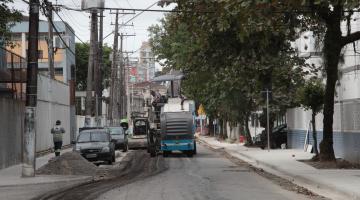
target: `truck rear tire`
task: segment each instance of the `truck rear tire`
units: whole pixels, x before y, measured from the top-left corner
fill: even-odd
[[[193,154],[196,155],[197,154],[197,150],[196,141],[194,141],[194,147]]]
[[[193,157],[194,153],[194,151],[192,150],[188,150],[190,151],[186,151],[187,158],[188,157]]]
[[[169,151],[163,151],[163,157],[168,157],[170,153]]]
[[[156,150],[154,146],[149,146],[148,149],[149,152],[151,157],[155,157],[156,155]]]

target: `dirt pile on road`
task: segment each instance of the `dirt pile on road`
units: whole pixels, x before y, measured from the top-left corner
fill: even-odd
[[[93,163],[89,162],[79,154],[75,152],[67,152],[61,155],[61,156],[50,159],[47,164],[38,169],[36,173],[38,174],[55,175],[77,175],[94,176],[96,173],[98,169]]]

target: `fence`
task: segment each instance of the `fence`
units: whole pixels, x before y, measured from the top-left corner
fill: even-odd
[[[51,149],[53,148],[52,134],[50,134],[50,130],[54,125],[56,120],[61,120],[62,124],[66,132],[63,139],[63,145],[68,145],[74,136],[75,132],[72,127],[76,123],[74,119],[75,116],[70,104],[70,97],[69,86],[61,82],[54,80],[42,75],[38,75],[38,81],[37,85],[38,89],[38,95],[36,113],[36,151],[39,152]],[[24,116],[24,102],[19,100],[8,98],[0,98],[0,169],[16,164],[21,163],[22,139]]]
[[[0,47],[0,92],[0,96],[17,99],[24,100],[25,98],[25,90],[26,74],[26,70],[27,64],[26,59],[20,56],[5,49]]]
[[[24,104],[22,101],[5,98],[0,98],[0,142],[0,169],[16,164],[20,163],[22,156],[21,151],[22,153],[22,139],[24,111]]]

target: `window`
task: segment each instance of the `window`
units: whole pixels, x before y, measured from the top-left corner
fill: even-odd
[[[108,134],[104,132],[92,132],[91,135],[91,141],[94,142],[108,142],[109,140]]]
[[[80,133],[78,140],[78,143],[89,142],[91,141],[90,138],[91,135],[90,132],[86,132],[84,133]]]
[[[123,133],[123,129],[121,128],[110,128],[110,134],[113,135],[122,135]]]
[[[105,132],[83,132],[82,134],[81,132],[78,138],[78,143],[95,142],[109,142],[110,139],[109,138],[108,134]]]
[[[63,75],[63,69],[61,68],[55,68],[55,75]]]

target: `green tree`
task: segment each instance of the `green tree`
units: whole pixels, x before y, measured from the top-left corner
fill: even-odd
[[[13,45],[10,40],[11,34],[10,35],[10,30],[11,26],[13,26],[15,22],[19,21],[21,18],[21,13],[17,10],[13,8],[11,8],[6,4],[13,3],[13,0],[0,0],[0,44],[1,46],[5,45],[6,46],[11,45],[9,46]]]
[[[354,13],[358,11],[360,4],[359,0],[306,0],[302,1],[292,0],[288,1],[278,0],[269,5],[269,3],[261,3],[261,5],[276,7],[277,12],[288,12],[297,13],[298,17],[296,18],[303,22],[298,24],[292,24],[297,28],[307,31],[308,30],[313,31],[322,44],[322,50],[324,66],[324,70],[326,75],[326,81],[323,114],[324,112],[323,125],[323,139],[320,144],[320,151],[319,158],[323,161],[335,161],[335,155],[333,145],[333,125],[334,103],[334,99],[336,83],[338,79],[338,67],[342,59],[342,51],[345,46],[354,42],[360,39],[360,31],[353,31],[351,25],[351,21],[355,19]],[[345,30],[341,28],[342,23],[346,23],[347,27]]]
[[[273,81],[273,107],[283,110],[294,105],[295,88],[303,82],[303,71],[304,61],[295,56],[290,44],[290,40],[295,38],[282,23],[287,20],[281,14],[267,15],[278,19],[273,21],[278,22],[277,26],[265,23],[263,19],[255,17],[259,14],[254,7],[251,14],[245,15],[250,10],[240,6],[232,1],[222,1],[210,2],[202,0],[200,1],[177,1],[178,5],[175,9],[180,10],[184,9],[193,12],[171,14],[161,21],[161,25],[156,25],[150,28],[151,43],[158,59],[165,60],[165,66],[183,71],[187,78],[183,83],[183,91],[190,97],[203,104],[208,114],[217,118],[234,123],[238,122],[244,126],[248,126],[250,113],[258,109],[260,105],[264,103],[260,97],[263,81],[261,77],[265,75],[270,76]],[[248,133],[249,143],[252,139]],[[207,10],[214,12],[200,12]]]
[[[77,90],[85,90],[86,88],[87,75],[88,63],[89,49],[90,47],[88,43],[76,43],[76,74]],[[111,70],[111,67],[110,54],[112,50],[106,43],[103,47],[103,66],[101,69],[102,73],[103,87],[108,87]]]
[[[312,121],[311,119],[313,133],[313,137],[314,143],[313,147],[317,159],[319,152],[318,153],[317,142],[316,121],[315,119],[317,114],[322,111],[324,102],[324,97],[325,93],[324,86],[321,79],[313,78],[309,80],[308,80],[302,88],[300,88],[298,93],[299,97],[299,101],[302,106],[303,107],[307,110],[311,110],[312,114]]]
[[[338,79],[338,66],[342,59],[342,51],[345,46],[354,42],[360,39],[360,31],[353,31],[350,22],[356,19],[354,13],[358,12],[360,5],[359,0],[287,0],[259,1],[247,0],[221,1],[211,2],[203,0],[174,0],[178,5],[176,10],[192,10],[190,14],[187,12],[183,14],[183,18],[189,21],[194,21],[198,20],[198,24],[192,23],[191,30],[194,34],[201,36],[199,41],[204,41],[201,37],[207,34],[212,34],[213,30],[220,29],[239,28],[237,34],[240,39],[248,41],[246,37],[256,31],[272,29],[258,39],[263,42],[276,42],[268,37],[272,34],[286,34],[288,39],[299,36],[295,32],[308,31],[312,31],[319,40],[322,45],[322,50],[326,80],[324,103],[323,138],[320,144],[320,152],[319,156],[321,161],[330,161],[335,160],[335,155],[333,147],[333,128],[334,98],[336,82]],[[192,31],[198,27],[202,27],[205,33]],[[346,29],[341,28],[342,23],[348,24]],[[212,26],[206,26],[210,22]],[[231,16],[237,16],[235,19]]]

